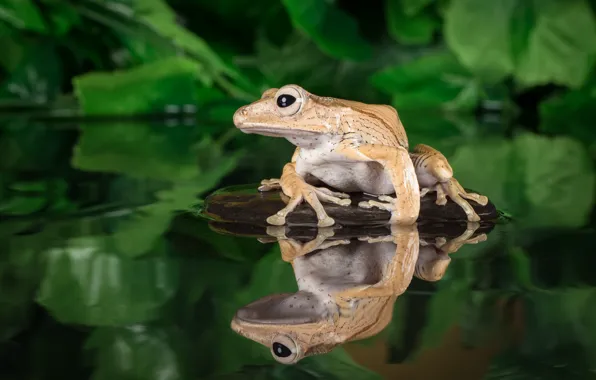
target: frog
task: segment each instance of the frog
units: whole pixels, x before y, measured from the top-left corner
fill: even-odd
[[[284,226],[269,226],[266,232],[279,243],[282,260],[292,265],[298,289],[295,293],[270,294],[238,309],[230,324],[232,330],[244,337],[268,347],[273,358],[280,363],[290,365],[295,364],[306,357],[328,353],[338,346],[347,342],[361,340],[378,334],[386,328],[392,319],[395,302],[406,290],[414,277],[437,282],[447,270],[445,255],[440,246],[455,252],[462,244],[481,242],[485,234],[470,238],[478,226],[473,224],[459,237],[448,241],[440,240],[424,242],[420,239],[417,226],[392,224],[389,235],[380,237],[360,237],[353,239],[335,239],[333,227],[319,227],[315,239],[303,243],[288,237]]]
[[[469,201],[484,205],[489,202],[486,196],[466,191],[453,176],[453,169],[443,154],[429,145],[419,144],[410,151],[407,135],[396,109],[390,105],[366,103],[316,95],[295,84],[289,84],[276,88],[271,88],[263,92],[260,99],[238,108],[233,115],[233,123],[242,133],[260,135],[285,139],[295,146],[291,160],[283,166],[281,177],[262,180],[257,190],[264,191],[280,190],[284,195],[285,207],[266,219],[269,225],[285,226],[287,215],[305,201],[316,212],[317,227],[328,227],[336,223],[327,213],[322,203],[331,203],[349,207],[352,203],[349,193],[362,193],[372,195],[374,199],[359,202],[357,207],[382,209],[391,212],[389,223],[407,225],[417,221],[420,210],[420,198],[431,192],[436,192],[436,205],[445,205],[448,197],[455,202],[464,210],[469,221],[476,222],[481,220]]]

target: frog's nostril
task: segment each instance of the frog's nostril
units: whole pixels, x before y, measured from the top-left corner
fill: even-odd
[[[233,117],[233,121],[235,125],[239,125],[240,124],[245,120],[247,113],[246,107],[241,107],[243,108],[239,108],[234,114]]]

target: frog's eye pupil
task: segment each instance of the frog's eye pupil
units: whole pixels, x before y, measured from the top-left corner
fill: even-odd
[[[289,357],[292,353],[290,349],[286,346],[280,343],[274,341],[273,346],[273,351],[276,356],[283,358]]]
[[[282,108],[288,107],[289,106],[293,104],[296,100],[294,96],[286,94],[281,94],[277,99],[277,105]]]

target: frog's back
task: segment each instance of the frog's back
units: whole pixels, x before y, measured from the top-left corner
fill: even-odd
[[[359,121],[356,126],[363,133],[375,137],[375,143],[381,143],[384,145],[401,146],[408,149],[408,141],[406,133],[396,110],[392,107],[388,105],[374,104],[367,104],[354,101],[338,100],[342,103],[356,111],[360,114]],[[379,131],[381,127],[385,131]]]

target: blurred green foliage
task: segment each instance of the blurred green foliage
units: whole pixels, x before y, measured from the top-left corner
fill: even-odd
[[[0,119],[0,359],[1,378],[187,379],[286,378],[379,379],[378,375],[355,363],[343,348],[290,367],[274,364],[267,349],[235,334],[228,325],[237,308],[268,293],[296,290],[291,267],[281,261],[277,247],[215,234],[185,211],[200,205],[206,193],[226,184],[253,183],[279,174],[293,147],[285,140],[237,134],[230,120],[236,107],[257,98],[264,89],[294,82],[317,94],[395,105],[399,111],[412,145],[424,142],[444,152],[461,183],[488,196],[498,207],[514,215],[516,224],[495,230],[484,243],[464,247],[456,253],[444,279],[433,285],[414,281],[409,292],[398,299],[392,324],[376,339],[386,339],[394,358],[412,359],[425,349],[438,344],[453,324],[462,327],[462,344],[481,345],[513,324],[493,311],[498,304],[522,305],[524,333],[521,343],[507,346],[495,359],[487,378],[544,378],[553,374],[585,378],[596,362],[594,292],[594,160],[596,156],[595,103],[596,3],[590,0],[389,0],[363,3],[334,0],[69,0],[4,0],[0,6],[0,112],[23,107],[29,112]],[[37,110],[48,108],[50,116],[167,114],[178,116],[164,121],[51,123],[36,121]],[[504,315],[512,316],[512,306],[506,306]]]

